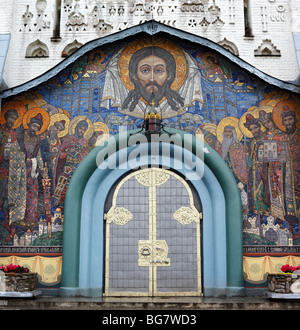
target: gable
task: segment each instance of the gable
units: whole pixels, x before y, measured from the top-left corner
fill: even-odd
[[[212,42],[153,22],[144,24],[86,44],[49,72],[25,84],[2,93],[1,127],[6,126],[8,111],[13,109],[19,114],[12,127],[6,131],[1,129],[1,139],[5,139],[10,134],[10,146],[7,140],[2,144],[0,165],[2,169],[1,194],[3,205],[0,213],[1,243],[0,249],[22,246],[30,247],[28,251],[40,251],[35,247],[45,246],[46,253],[51,251],[50,247],[57,247],[59,252],[62,244],[62,224],[65,194],[70,181],[79,164],[93,148],[108,137],[122,130],[140,128],[151,103],[161,113],[165,127],[183,130],[204,139],[219,155],[229,167],[239,185],[244,206],[245,248],[257,245],[280,247],[276,251],[285,251],[281,247],[290,242],[289,251],[293,253],[298,251],[300,233],[299,228],[298,181],[284,175],[283,166],[297,178],[299,167],[297,160],[300,103],[298,86],[283,82],[266,75]],[[147,69],[158,77],[158,86],[152,88],[154,96],[142,89]],[[287,125],[283,121],[285,111],[294,112],[293,132],[287,131]],[[146,58],[151,59],[150,64],[138,71],[140,61]],[[31,130],[33,121],[40,126],[36,133]],[[258,127],[256,133],[250,128],[250,122]],[[26,157],[34,160],[29,167],[25,161]],[[283,187],[289,187],[289,196],[285,195]],[[268,220],[270,216],[274,217],[273,228]],[[272,235],[262,226],[269,226],[272,231]],[[15,205],[8,212],[5,205]],[[151,53],[141,54],[147,47]],[[16,186],[21,188],[18,195],[15,190]],[[26,145],[33,147],[25,152]]]

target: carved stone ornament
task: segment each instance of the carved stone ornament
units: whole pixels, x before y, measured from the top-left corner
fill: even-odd
[[[67,25],[69,31],[79,31],[81,30],[86,31],[87,23],[85,22],[85,18],[83,14],[79,12],[79,6],[77,2],[75,5],[74,11],[69,14],[68,16],[68,20],[66,24],[66,27]]]
[[[129,222],[133,217],[132,213],[130,211],[123,207],[112,207],[109,211],[106,216],[107,223],[109,223],[114,222],[115,224],[123,226]]]
[[[255,50],[254,51],[254,56],[281,56],[281,53],[279,49],[274,45],[270,39],[265,39],[259,47]]]
[[[196,1],[192,2],[185,2],[182,4],[181,11],[184,12],[204,12],[204,4],[200,1]]]

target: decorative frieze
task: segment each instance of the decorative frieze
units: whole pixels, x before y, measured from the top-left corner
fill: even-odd
[[[182,4],[181,9],[182,12],[204,12],[204,4],[202,2],[196,1],[194,2],[186,2]]]
[[[34,15],[30,10],[30,6],[28,5],[26,6],[26,10],[24,14],[22,16],[23,23],[20,29],[19,28],[19,32],[38,32],[43,31],[46,29],[50,28],[50,22],[48,19],[47,14],[44,13],[44,9],[46,8],[46,3],[41,2],[39,7],[37,2],[37,11]]]
[[[294,70],[297,65],[297,59],[293,50],[283,54],[283,50],[293,46],[293,36],[289,31],[291,27],[287,22],[291,21],[295,25],[298,4],[289,5],[288,0],[264,0],[260,2],[252,0],[243,1],[229,0],[169,0],[137,1],[129,0],[124,2],[113,0],[108,1],[96,0],[30,0],[24,1],[16,0],[14,5],[9,5],[14,12],[12,25],[17,31],[17,38],[12,39],[10,47],[16,61],[18,56],[24,57],[24,50],[31,43],[38,39],[48,45],[51,56],[44,62],[46,71],[60,62],[64,47],[74,41],[75,37],[83,44],[97,38],[121,31],[151,20],[155,21],[182,31],[186,31],[194,35],[202,36],[217,43],[221,42],[226,37],[231,36],[230,41],[237,45],[238,51],[231,45],[226,43],[224,47],[235,54],[239,53],[245,61],[270,74],[280,79],[293,81],[297,75]],[[259,56],[281,56],[280,64],[274,68],[270,62],[260,61]],[[277,51],[270,46],[258,50],[259,42],[267,38],[276,44]],[[253,33],[247,36],[244,23],[245,9],[248,13]],[[31,68],[29,73],[25,73],[19,76],[32,77],[41,74],[38,69]],[[16,84],[20,83],[16,65],[13,73],[11,70],[9,81],[19,80]],[[9,29],[9,24],[2,22],[4,29]],[[52,41],[51,45],[46,42],[50,39]],[[16,83],[9,82],[11,86]],[[67,56],[65,52],[62,56]],[[60,3],[61,7],[56,6]]]
[[[85,16],[80,12],[79,11],[79,6],[78,2],[76,2],[75,6],[74,11],[69,14],[68,16],[68,20],[66,24],[68,31],[86,31],[87,27],[87,24],[85,20]]]

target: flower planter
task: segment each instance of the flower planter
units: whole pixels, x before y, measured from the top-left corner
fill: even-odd
[[[268,274],[268,290],[271,292],[276,293],[280,293],[285,294],[292,293],[290,290],[290,286],[296,281],[300,279],[300,275],[298,273],[297,275],[289,274],[281,273],[283,274]]]
[[[0,277],[0,292],[4,293],[15,292],[31,292],[37,289],[37,273],[7,273],[1,272]]]

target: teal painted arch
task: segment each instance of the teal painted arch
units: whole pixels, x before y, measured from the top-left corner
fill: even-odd
[[[115,180],[127,171],[120,169],[111,169],[107,168],[100,170],[97,166],[97,158],[101,152],[107,153],[107,159],[128,154],[127,142],[132,134],[138,132],[135,130],[126,132],[112,137],[106,143],[92,150],[80,165],[71,180],[66,194],[63,241],[63,261],[61,295],[102,295],[102,285],[99,281],[101,275],[88,270],[95,269],[103,273],[103,263],[100,257],[94,256],[102,252],[85,243],[93,240],[94,228],[101,228],[97,225],[93,226],[91,222],[100,220],[87,212],[84,201],[86,192],[92,185],[96,185],[93,190],[99,194],[98,186],[106,177],[105,188],[109,187]],[[243,270],[242,217],[242,212],[240,196],[235,180],[231,172],[220,156],[211,148],[205,144],[205,154],[204,161],[207,173],[211,173],[210,178],[206,173],[206,187],[200,187],[202,180],[205,184],[205,177],[199,181],[197,191],[207,191],[208,196],[219,191],[219,197],[215,197],[215,202],[224,198],[223,214],[224,218],[224,228],[220,227],[217,231],[213,228],[207,229],[215,232],[211,235],[217,235],[219,240],[218,245],[216,239],[212,249],[225,262],[221,261],[214,271],[212,262],[204,271],[211,272],[211,278],[215,277],[213,282],[206,284],[208,295],[218,295],[212,291],[214,286],[223,294],[230,291],[230,296],[234,292],[240,293],[243,288],[243,280],[242,276]],[[189,145],[185,142],[184,147],[196,156],[196,137],[189,135]],[[175,134],[179,140],[183,141],[187,133],[179,130],[168,128],[168,132]],[[223,216],[216,214],[210,215],[212,219]],[[212,209],[218,209],[218,205],[212,205]],[[85,230],[81,228],[85,223]],[[107,148],[108,144],[112,148]],[[98,177],[98,181],[93,179]]]

